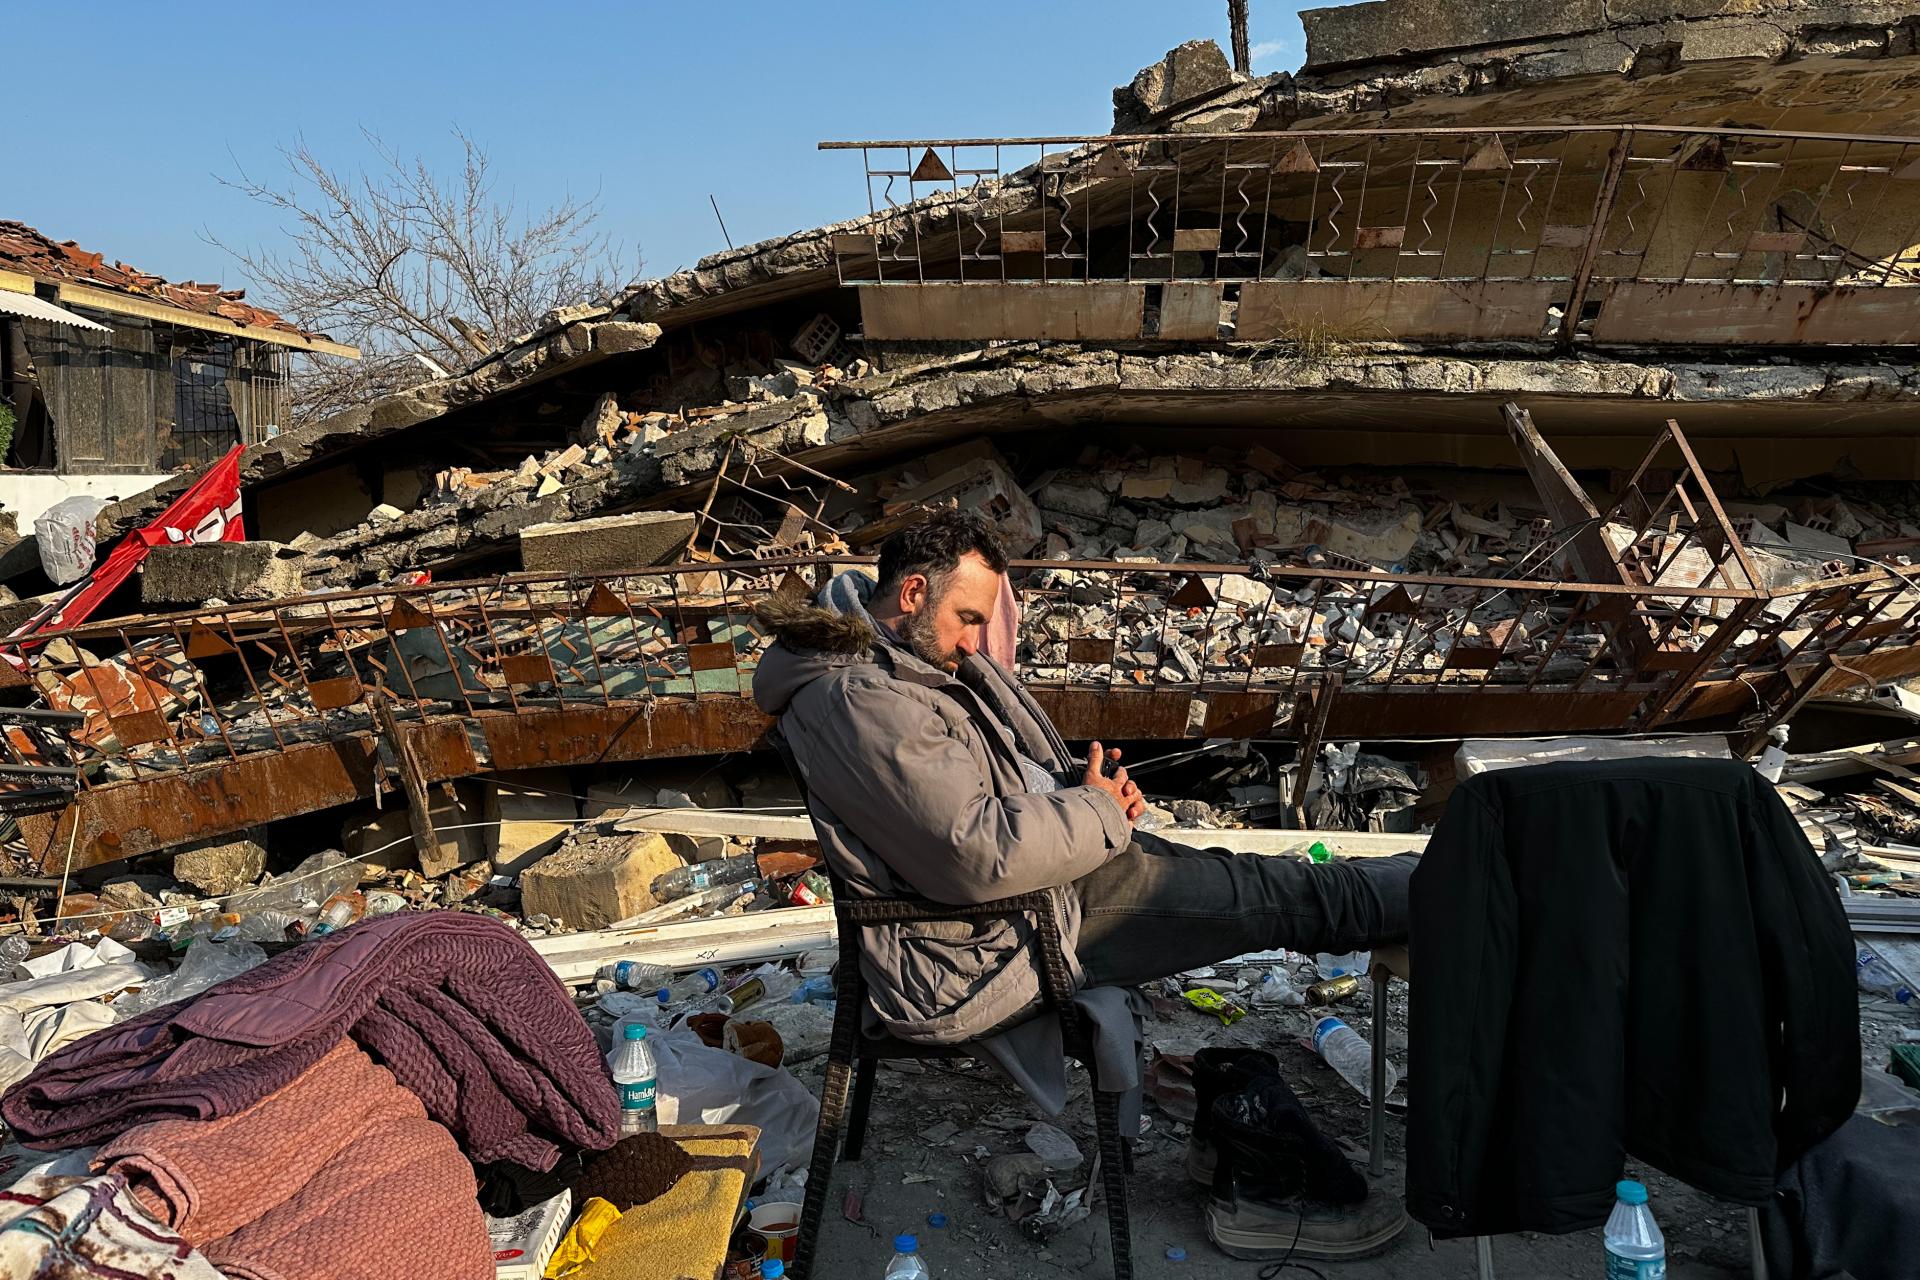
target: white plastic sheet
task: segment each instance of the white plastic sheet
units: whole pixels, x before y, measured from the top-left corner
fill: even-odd
[[[1572,736],[1541,740],[1466,740],[1455,755],[1456,776],[1463,778],[1499,769],[1573,761],[1606,761],[1650,757],[1709,759],[1731,759],[1725,738],[1719,735],[1690,735],[1655,738],[1608,738]]]
[[[819,1102],[788,1069],[768,1067],[719,1049],[709,1048],[685,1025],[663,1031],[650,1028],[647,1039],[655,1056],[657,1068],[657,1117],[660,1124],[748,1124],[760,1128],[760,1167],[764,1171],[805,1166],[810,1158]],[[614,1043],[619,1044],[627,1018],[622,1018],[613,1030]]]

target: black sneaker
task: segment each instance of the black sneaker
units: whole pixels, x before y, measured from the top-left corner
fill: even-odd
[[[1409,1219],[1402,1205],[1384,1192],[1374,1189],[1358,1204],[1334,1205],[1300,1196],[1269,1200],[1261,1197],[1245,1184],[1237,1184],[1228,1200],[1215,1196],[1207,1210],[1207,1233],[1216,1246],[1233,1258],[1266,1262],[1290,1257],[1311,1260],[1339,1260],[1363,1257],[1385,1249],[1407,1227]]]
[[[1335,1144],[1320,1132],[1289,1087],[1277,1076],[1258,1078],[1214,1103],[1211,1134],[1218,1155],[1212,1196],[1207,1215],[1209,1237],[1229,1256],[1251,1260],[1274,1260],[1289,1257],[1334,1260],[1364,1256],[1386,1247],[1407,1225],[1408,1217],[1398,1201],[1373,1188]]]
[[[1278,1077],[1278,1061],[1272,1053],[1259,1049],[1221,1047],[1201,1049],[1193,1058],[1192,1073],[1196,1098],[1196,1112],[1187,1150],[1186,1165],[1190,1178],[1203,1186],[1213,1186],[1217,1159],[1212,1133],[1214,1107],[1220,1098],[1239,1091],[1257,1079]]]

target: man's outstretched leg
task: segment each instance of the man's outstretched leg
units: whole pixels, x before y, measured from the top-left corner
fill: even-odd
[[[1313,864],[1300,859],[1193,849],[1138,832],[1129,848],[1074,884],[1084,911],[1076,952],[1091,985],[1135,985],[1257,951],[1286,948],[1305,953],[1342,953],[1406,940],[1408,924],[1408,880],[1418,860],[1411,854]]]
[[[1139,834],[1131,848],[1075,884],[1085,913],[1076,951],[1091,984],[1134,985],[1265,949],[1343,952],[1404,941],[1407,932],[1409,876],[1418,859],[1410,855],[1313,865],[1303,860],[1187,848]],[[1231,1256],[1260,1260],[1291,1256],[1332,1260],[1364,1256],[1391,1244],[1408,1222],[1401,1204],[1373,1188],[1318,1129],[1281,1078],[1271,1053],[1247,1049],[1209,1049],[1194,1059],[1196,1101],[1210,1111],[1196,1118],[1189,1158],[1189,1172],[1211,1171],[1208,1236]]]

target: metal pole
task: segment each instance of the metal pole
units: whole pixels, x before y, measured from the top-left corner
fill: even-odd
[[[1475,1237],[1478,1273],[1480,1280],[1494,1280],[1494,1274],[1490,1237],[1484,1235]]]
[[[1248,26],[1248,0],[1228,0],[1234,70],[1242,74],[1251,74],[1251,65]]]
[[[1386,1070],[1387,1064],[1387,1025],[1386,1014],[1390,977],[1384,966],[1376,966],[1372,972],[1371,1061],[1370,1157],[1369,1173],[1377,1179],[1384,1174]]]

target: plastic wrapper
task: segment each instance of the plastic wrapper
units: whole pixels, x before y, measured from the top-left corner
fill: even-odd
[[[1195,1009],[1217,1016],[1223,1026],[1230,1026],[1244,1016],[1246,1011],[1241,1005],[1218,992],[1205,988],[1194,988],[1182,992],[1181,997]]]
[[[267,959],[266,951],[251,942],[239,940],[218,943],[200,938],[189,947],[179,967],[172,973],[149,981],[139,991],[123,996],[112,1007],[122,1019],[132,1018],[158,1007],[193,997],[225,980],[246,972]]]

